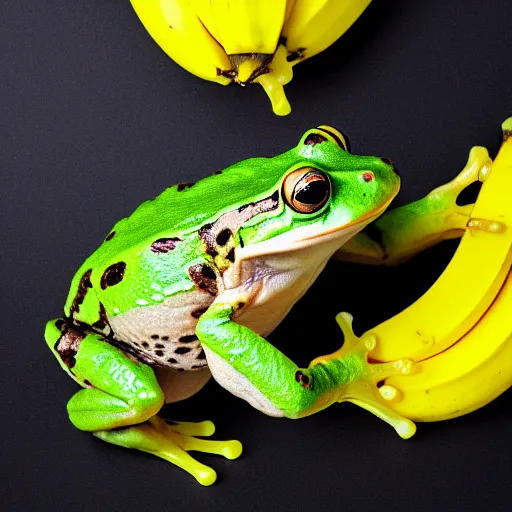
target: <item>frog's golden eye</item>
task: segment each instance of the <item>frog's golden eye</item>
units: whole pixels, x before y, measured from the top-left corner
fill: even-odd
[[[300,213],[313,213],[321,209],[326,203],[330,196],[331,189],[330,182],[326,174],[319,170],[309,167],[306,167],[296,170],[287,175],[283,184],[283,196],[287,204],[294,210]]]

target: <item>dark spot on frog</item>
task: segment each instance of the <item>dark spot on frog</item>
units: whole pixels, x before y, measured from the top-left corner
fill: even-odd
[[[155,334],[151,335],[151,338],[155,340],[158,339],[159,339],[159,335],[158,334]]]
[[[164,354],[162,350],[156,350],[155,353],[157,356],[162,357]]]
[[[55,326],[62,332],[64,332],[66,330],[67,326],[67,324],[65,320],[63,319],[58,319],[57,321],[56,319]]]
[[[325,142],[327,142],[328,139],[320,135],[315,133],[312,133],[308,135],[304,141],[304,145],[313,145],[311,146]]]
[[[324,128],[317,128],[320,130],[329,135],[334,139],[336,143],[340,148],[345,149],[345,145],[343,141],[339,138],[339,136],[332,132]]]
[[[149,347],[149,343],[145,341],[143,343],[142,341],[142,345],[144,348],[148,348]]]
[[[160,343],[156,343],[158,344],[155,344],[155,348],[160,349],[165,348],[165,345]]]
[[[157,253],[166,253],[176,248],[177,243],[182,241],[180,238],[175,237],[171,238],[161,238],[157,240],[151,244],[151,248],[152,252]]]
[[[174,358],[170,358],[166,361],[172,364],[176,364],[177,362],[178,361]]]
[[[207,279],[216,279],[216,275],[213,269],[207,265],[203,265],[202,269],[201,271],[203,276]]]
[[[161,336],[161,340],[166,341],[170,340],[169,339],[169,336]]]
[[[126,262],[118,262],[108,267],[104,272],[101,278],[100,283],[101,289],[105,290],[108,286],[113,286],[119,283],[123,280],[124,274],[126,267]]]
[[[191,316],[196,319],[203,315],[207,310],[209,308],[200,308],[193,311],[192,310]]]
[[[202,359],[206,359],[206,357],[205,353],[203,349],[202,348],[200,352],[197,356],[196,359],[200,360]]]
[[[195,183],[191,182],[182,182],[177,185],[177,191],[180,192],[188,188],[192,187]]]
[[[216,243],[221,246],[224,246],[229,240],[232,235],[232,231],[230,229],[226,228],[227,229],[223,229],[217,236],[216,239]]]
[[[106,327],[110,327],[109,325],[107,316],[106,311],[104,306],[100,301],[99,306],[99,318],[96,322],[92,324],[92,327],[101,331],[103,331]]]
[[[191,351],[191,348],[187,347],[179,347],[174,350],[175,354],[181,354],[179,355],[185,354]]]
[[[88,269],[83,275],[80,281],[76,295],[71,306],[71,313],[78,313],[80,306],[83,302],[86,294],[89,288],[92,288],[92,284],[90,278],[93,269]]]
[[[235,260],[235,249],[233,248],[232,247],[226,256],[226,260],[227,258],[232,264]]]
[[[115,236],[116,232],[114,231],[113,231],[109,233],[105,239],[105,241],[109,241]]]
[[[207,291],[209,294],[215,296],[218,291],[216,279],[216,274],[212,268],[205,264],[197,264],[189,267],[189,275],[191,279],[194,283],[197,288]]]
[[[74,367],[76,363],[75,357],[78,351],[80,344],[85,335],[72,328],[68,328],[55,344],[55,349],[60,356],[65,365],[70,369]]]
[[[194,334],[192,335],[186,335],[179,338],[179,342],[188,343],[198,340],[198,337]]]
[[[307,389],[313,389],[313,384],[309,377],[299,370],[295,374],[295,380],[301,384],[301,386]]]

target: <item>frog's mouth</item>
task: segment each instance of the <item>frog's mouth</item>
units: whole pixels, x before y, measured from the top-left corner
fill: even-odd
[[[296,252],[314,247],[318,247],[321,251],[325,251],[327,258],[330,257],[328,253],[334,252],[385,211],[398,192],[399,186],[394,192],[387,201],[370,211],[362,217],[350,222],[327,229],[319,233],[312,234],[308,227],[300,228],[291,233],[287,233],[244,248],[240,252],[241,259]]]
[[[389,200],[372,210],[363,216],[355,220],[343,225],[334,227],[331,229],[326,231],[303,239],[304,242],[319,239],[347,230],[352,233],[352,228],[359,228],[355,230],[358,231],[378,217],[386,210],[398,192],[398,187]]]

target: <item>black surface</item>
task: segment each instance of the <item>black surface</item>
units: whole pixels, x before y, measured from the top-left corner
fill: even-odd
[[[142,28],[128,1],[19,1],[3,4],[0,26],[0,157],[2,312],[1,354],[2,408],[0,504],[1,510],[337,510],[510,510],[512,401],[510,391],[477,413],[453,421],[421,425],[414,439],[402,442],[388,426],[362,410],[343,403],[302,421],[270,419],[211,382],[199,395],[168,410],[169,416],[189,420],[214,419],[218,438],[239,438],[246,450],[238,462],[198,455],[221,474],[217,485],[203,489],[187,473],[148,455],[111,446],[71,427],[64,406],[77,387],[61,370],[41,337],[45,321],[60,314],[73,272],[120,218],[173,182],[192,181],[245,157],[274,154],[292,147],[307,128],[326,122],[347,132],[354,152],[389,156],[401,171],[403,186],[398,203],[414,200],[455,175],[463,166],[471,145],[485,145],[493,155],[498,148],[501,122],[512,114],[511,3],[504,1],[375,1],[350,31],[328,51],[294,68],[295,78],[286,89],[294,111],[286,119],[274,116],[260,87],[222,87],[191,76],[166,57]],[[358,333],[404,308],[423,293],[444,268],[457,244],[450,243],[429,251],[401,268],[387,269],[332,264],[270,339],[300,364],[338,345],[340,335],[333,316],[342,309],[353,312]]]

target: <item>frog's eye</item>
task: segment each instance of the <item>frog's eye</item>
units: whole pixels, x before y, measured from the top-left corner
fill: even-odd
[[[319,170],[309,167],[306,167],[296,170],[287,175],[283,184],[283,195],[286,203],[294,210],[300,213],[313,213],[321,209],[326,203],[329,198],[331,189],[330,182],[326,174]]]

